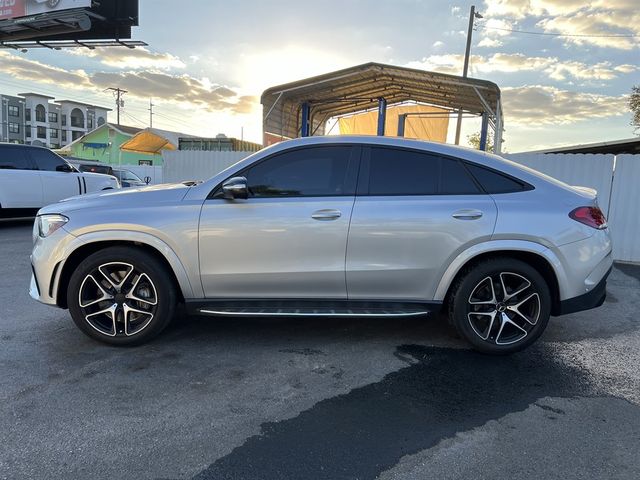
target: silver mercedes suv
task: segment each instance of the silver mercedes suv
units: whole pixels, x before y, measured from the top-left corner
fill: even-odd
[[[69,309],[74,322],[88,336],[117,346],[143,343],[161,332],[173,318],[179,301],[193,314],[227,316],[272,316],[387,317],[420,316],[443,309],[459,333],[478,351],[499,354],[514,352],[532,344],[543,332],[550,317],[597,307],[604,302],[606,278],[612,266],[610,234],[594,190],[570,186],[499,157],[464,148],[396,138],[343,136],[302,138],[281,143],[254,154],[204,182],[144,187],[76,197],[40,209],[34,226],[33,273],[29,294],[43,303]]]

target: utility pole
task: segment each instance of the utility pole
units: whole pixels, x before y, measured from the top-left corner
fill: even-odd
[[[116,98],[117,114],[117,125],[120,125],[120,109],[125,106],[124,105],[124,100],[121,99],[122,96],[127,93],[127,91],[119,88],[110,87],[105,90],[109,90],[113,91]]]
[[[152,102],[152,98],[150,98],[149,101],[149,109],[150,115],[149,124],[150,128],[153,128],[153,107],[155,106]]]
[[[469,19],[465,53],[463,71],[463,77],[466,78],[468,73],[468,69],[473,28],[475,18],[480,19],[484,17],[479,13],[475,11],[475,6],[472,5],[470,9],[470,14]],[[462,109],[459,109],[458,114],[456,129],[455,140],[455,144],[459,146],[460,140],[461,127],[462,117]]]

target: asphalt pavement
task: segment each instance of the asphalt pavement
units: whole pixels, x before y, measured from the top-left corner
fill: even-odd
[[[332,479],[387,480],[432,479],[639,479],[640,471],[640,266],[616,264],[608,283],[608,299],[600,309],[552,319],[540,342],[523,352],[507,357],[488,357],[469,350],[439,315],[426,319],[223,319],[180,316],[158,340],[138,348],[114,348],[89,340],[73,324],[67,312],[35,303],[28,296],[31,226],[29,222],[0,222],[0,478],[13,479]]]

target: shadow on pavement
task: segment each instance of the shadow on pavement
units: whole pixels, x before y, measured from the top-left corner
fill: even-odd
[[[590,384],[587,373],[562,363],[543,348],[534,348],[509,357],[491,357],[464,350],[414,345],[404,345],[397,348],[396,355],[406,360],[410,365],[386,376],[382,381],[355,389],[347,394],[322,401],[293,419],[262,425],[260,435],[249,438],[246,442],[193,478],[198,480],[311,478],[316,479],[375,479],[380,473],[397,464],[401,457],[432,447],[442,440],[513,412],[521,411],[541,397],[568,397],[599,394]],[[558,410],[554,415],[563,415]]]

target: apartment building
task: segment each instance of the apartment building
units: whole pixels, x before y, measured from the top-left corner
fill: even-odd
[[[0,95],[0,142],[21,143],[60,149],[106,122],[109,109],[102,107],[71,100],[57,100],[53,97],[37,93],[21,93],[16,96]]]

